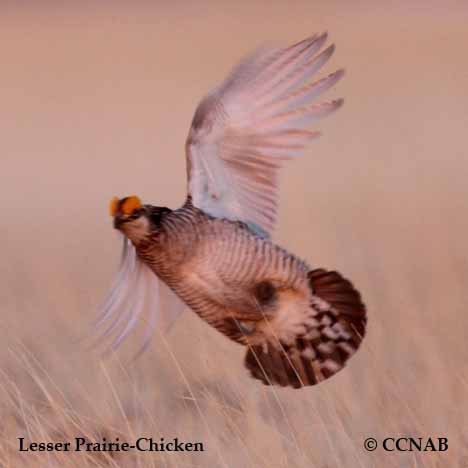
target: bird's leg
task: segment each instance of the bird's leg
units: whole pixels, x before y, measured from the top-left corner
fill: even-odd
[[[245,335],[248,336],[252,335],[255,330],[255,322],[249,321],[249,322],[236,319],[234,319],[241,332]]]

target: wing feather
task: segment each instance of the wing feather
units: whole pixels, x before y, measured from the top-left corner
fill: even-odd
[[[137,255],[135,248],[128,239],[124,237],[120,266],[110,291],[100,310],[100,314],[94,324],[97,344],[107,343],[108,351],[115,351],[135,328],[140,321],[144,321],[146,326],[141,348],[138,354],[146,348],[156,328],[162,333],[166,333],[187,306],[169,289]]]
[[[328,37],[325,33],[312,36],[287,48],[265,47],[256,51],[238,65],[221,85],[216,88],[201,101],[195,113],[186,143],[188,191],[195,206],[214,216],[243,221],[263,233],[271,234],[276,222],[278,207],[278,174],[283,162],[300,155],[306,145],[321,133],[306,128],[311,124],[337,110],[343,103],[342,99],[315,103],[315,99],[330,89],[342,78],[344,71],[339,70],[321,79],[310,81],[329,59],[335,50],[333,44],[320,52]]]

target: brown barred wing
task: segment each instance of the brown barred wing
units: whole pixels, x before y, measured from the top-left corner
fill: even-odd
[[[356,352],[364,338],[367,320],[365,306],[358,291],[353,287],[352,283],[335,271],[327,271],[323,269],[316,269],[308,273],[313,296],[311,304],[311,315],[304,324],[305,331],[296,337],[294,341],[289,343],[267,342],[249,347],[245,359],[245,364],[252,376],[269,385],[291,386],[295,388],[316,384],[330,377],[343,368],[350,357]]]

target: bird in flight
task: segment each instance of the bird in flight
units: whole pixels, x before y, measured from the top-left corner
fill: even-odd
[[[187,306],[206,322],[232,340],[246,347],[245,365],[253,377],[268,385],[290,386],[296,388],[316,384],[338,372],[358,348],[365,334],[366,310],[359,293],[340,273],[319,268],[310,269],[307,263],[273,242],[271,236],[277,220],[278,176],[283,162],[297,156],[320,132],[309,129],[309,125],[340,108],[343,99],[316,102],[318,98],[342,78],[344,71],[339,70],[320,79],[314,78],[335,51],[333,45],[324,48],[327,37],[326,33],[312,36],[289,47],[263,47],[239,63],[222,83],[211,91],[198,105],[185,144],[188,195],[183,206],[174,210],[142,203],[137,196],[112,199],[110,206],[114,227],[123,234],[123,251],[120,269],[96,325],[104,329],[100,337],[111,340],[110,349],[118,347],[134,328],[142,313],[150,311],[142,349],[147,346],[155,327],[164,333]],[[163,309],[159,301],[164,290],[171,300]]]

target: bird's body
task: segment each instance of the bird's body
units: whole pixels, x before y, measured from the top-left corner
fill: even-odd
[[[103,335],[109,335],[120,329],[113,345],[118,346],[129,333],[144,308],[147,296],[154,298],[160,282],[168,286],[172,292],[207,323],[234,341],[247,347],[245,363],[252,376],[268,384],[298,387],[315,384],[339,371],[358,348],[365,332],[366,312],[359,294],[349,281],[336,272],[309,268],[305,262],[273,242],[271,238],[277,215],[277,192],[279,163],[298,154],[317,133],[306,129],[307,124],[340,108],[342,99],[310,105],[311,100],[328,89],[344,75],[342,69],[308,85],[307,81],[328,60],[334,49],[332,45],[316,56],[326,39],[325,34],[309,38],[288,48],[272,48],[262,49],[239,64],[225,81],[202,100],[196,111],[186,143],[188,194],[185,204],[177,210],[142,204],[137,197],[114,198],[111,205],[114,227],[124,234],[124,253],[121,269],[98,324],[115,319]],[[173,321],[178,314],[172,313],[169,321]]]
[[[158,218],[155,233],[137,244],[137,253],[154,272],[162,280],[191,308],[202,318],[215,327],[228,332],[229,337],[245,344],[247,337],[242,331],[263,321],[267,314],[271,317],[283,294],[294,297],[307,308],[312,296],[307,275],[309,269],[305,263],[268,239],[258,235],[243,223],[213,217],[196,208],[189,200],[181,209],[166,212]],[[265,298],[259,285],[270,285],[274,292],[271,298]],[[255,333],[249,339],[255,341]]]

